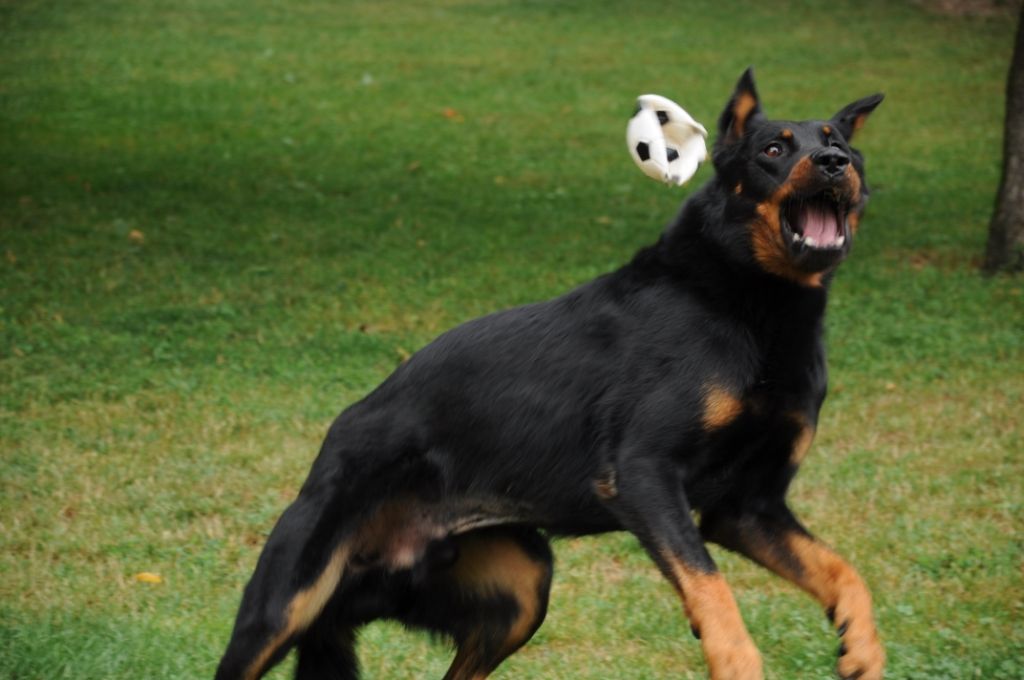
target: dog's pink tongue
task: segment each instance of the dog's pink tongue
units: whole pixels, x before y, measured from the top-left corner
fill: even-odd
[[[839,227],[834,210],[828,210],[816,205],[806,205],[802,211],[803,235],[805,239],[809,237],[819,244],[829,245],[836,242],[839,236]]]

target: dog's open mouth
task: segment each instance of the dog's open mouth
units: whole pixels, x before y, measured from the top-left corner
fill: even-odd
[[[812,196],[791,198],[782,205],[780,214],[783,233],[794,254],[798,255],[810,251],[842,251],[849,241],[849,227],[847,219],[850,207],[831,192],[823,192]]]

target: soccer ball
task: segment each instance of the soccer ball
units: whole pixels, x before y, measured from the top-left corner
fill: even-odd
[[[695,173],[699,165],[707,158],[706,129],[676,103],[659,95],[648,94],[638,97],[636,112],[628,123],[626,136],[629,150],[634,161],[645,174],[654,179],[679,186],[689,180]]]

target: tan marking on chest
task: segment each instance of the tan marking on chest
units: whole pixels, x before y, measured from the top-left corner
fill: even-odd
[[[727,425],[735,420],[743,411],[742,401],[724,388],[714,385],[706,386],[704,392],[702,422],[705,429],[710,430],[718,429]]]
[[[806,419],[803,415],[798,415],[793,416],[800,426],[800,430],[793,443],[790,458],[790,463],[796,466],[800,465],[810,450],[815,434],[815,429]]]

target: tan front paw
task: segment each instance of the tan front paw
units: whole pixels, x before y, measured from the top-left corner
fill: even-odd
[[[706,647],[705,651],[711,680],[763,680],[764,677],[760,653],[748,637],[746,640],[727,645],[719,646],[713,649]]]
[[[860,680],[882,680],[885,663],[885,653],[873,623],[870,619],[842,620],[838,622],[837,631],[841,639],[838,655],[837,670],[839,677],[843,680],[853,679]]]

